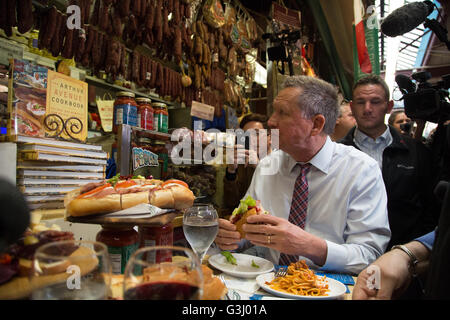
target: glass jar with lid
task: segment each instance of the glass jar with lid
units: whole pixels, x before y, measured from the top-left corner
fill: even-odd
[[[171,222],[167,224],[162,226],[139,226],[140,248],[146,247],[157,246],[173,246],[173,226]],[[147,261],[154,263],[167,262],[172,260],[171,252],[167,252],[161,251],[155,256],[151,257],[147,257]]]
[[[102,225],[102,230],[97,234],[96,241],[102,242],[108,247],[108,251],[112,264],[112,270],[113,274],[123,274],[126,265],[130,257],[139,247],[139,233],[132,227],[108,225]]]
[[[158,155],[158,159],[162,161],[161,172],[161,177],[164,178],[167,176],[169,160],[169,156],[167,146],[166,148],[166,143],[162,141],[154,141],[153,146],[153,152],[157,154]]]
[[[168,110],[166,104],[157,102],[158,103],[153,103],[154,115],[155,130],[159,132],[166,133],[168,133],[168,129],[169,117]]]
[[[127,124],[131,126],[138,126],[137,119],[137,104],[135,98],[135,94],[131,92],[122,91],[117,93],[116,99],[114,104],[113,123],[113,129],[116,134],[120,124]]]
[[[151,100],[152,99],[146,98],[136,98],[136,101],[138,105],[138,126],[146,130],[154,130],[154,111],[152,107]]]

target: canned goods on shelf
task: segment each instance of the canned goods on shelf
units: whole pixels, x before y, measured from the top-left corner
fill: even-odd
[[[119,124],[125,124],[133,126],[138,126],[138,120],[137,103],[135,99],[135,94],[130,92],[125,91],[117,92],[117,96],[114,104],[113,123],[113,129],[116,134]]]
[[[154,120],[155,126],[154,124],[155,131],[161,132],[164,133],[168,133],[168,129],[169,117],[168,110],[166,104],[162,103],[153,103],[154,115]]]
[[[162,226],[139,226],[139,233],[140,243],[139,247],[166,246],[173,246],[173,227],[171,222],[167,224]],[[147,257],[147,261],[154,263],[162,262],[171,261],[171,253],[162,251],[158,253],[158,256],[151,256]]]
[[[112,274],[123,274],[127,263],[132,254],[139,248],[139,233],[132,227],[120,227],[108,225],[107,227],[105,224],[97,235],[96,240],[103,243],[107,246],[112,266]]]
[[[147,98],[137,98],[136,101],[138,105],[138,126],[146,130],[154,130],[154,110],[152,107],[151,100]]]

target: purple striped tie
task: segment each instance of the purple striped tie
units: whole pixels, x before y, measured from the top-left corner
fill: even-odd
[[[302,170],[296,180],[294,188],[289,217],[288,221],[304,229],[306,220],[307,213],[308,199],[308,184],[307,180],[306,175],[310,168],[312,164],[303,164],[305,165],[298,164]],[[281,253],[279,260],[279,265],[287,265],[298,260],[298,256],[293,255],[289,255]]]

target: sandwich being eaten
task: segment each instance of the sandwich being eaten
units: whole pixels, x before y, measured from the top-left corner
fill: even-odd
[[[262,206],[259,200],[254,200],[249,194],[245,199],[241,200],[239,206],[233,212],[230,218],[230,222],[236,225],[237,230],[240,234],[242,239],[245,237],[245,233],[241,227],[246,223],[249,216],[263,214],[269,214]]]

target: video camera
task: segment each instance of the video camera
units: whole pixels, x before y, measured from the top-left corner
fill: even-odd
[[[270,40],[274,46],[267,49],[268,57],[270,61],[280,61],[287,62],[289,61],[289,57],[287,45],[295,42],[301,38],[300,31],[281,30],[283,31],[276,33],[266,33],[261,36],[265,40],[270,39]]]
[[[400,124],[400,129],[407,135],[411,135],[414,124],[414,122],[412,121],[407,122],[402,124]]]
[[[406,115],[412,119],[419,119],[435,123],[440,123],[450,119],[450,111],[449,94],[448,90],[450,87],[450,74],[443,76],[441,81],[438,81],[435,85],[427,81],[432,77],[429,72],[423,71],[425,72],[417,72],[412,74],[412,78],[417,82],[415,83],[408,77],[404,75],[397,75],[395,79],[403,95],[404,105]]]
[[[294,44],[301,38],[301,34],[299,30],[290,31],[290,29],[286,29],[279,31],[277,27],[275,30],[279,32],[270,33],[266,33],[262,35],[262,39],[266,40],[269,39],[273,46],[267,49],[268,59],[271,61],[275,61],[288,62],[290,74],[291,76],[294,75],[292,61],[292,56],[291,52],[290,47]],[[280,73],[284,74],[284,63],[282,72]]]

